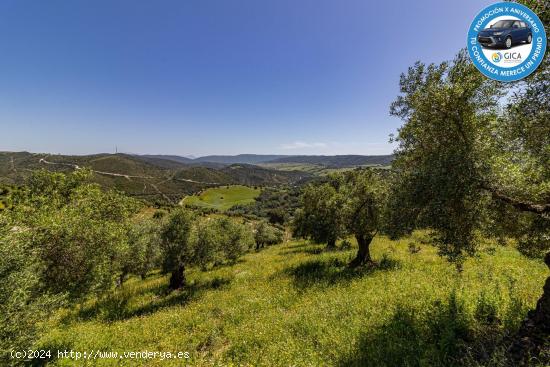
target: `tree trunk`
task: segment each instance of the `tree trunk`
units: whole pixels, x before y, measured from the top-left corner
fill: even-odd
[[[352,267],[356,267],[362,265],[369,264],[373,263],[370,253],[370,245],[374,237],[366,235],[355,235],[358,245],[358,251],[356,257],[349,265]]]
[[[535,309],[530,311],[527,317],[523,322],[514,339],[513,343],[508,351],[509,355],[516,365],[529,365],[528,360],[530,356],[538,356],[544,344],[550,340],[550,277],[548,277],[543,288],[543,293],[538,301]],[[545,255],[545,263],[550,269],[550,252]]]
[[[127,275],[126,271],[124,271],[120,274],[119,275],[118,280],[116,282],[116,287],[122,287],[123,284]]]
[[[126,273],[121,273],[119,277],[119,285],[122,286],[124,282],[126,277]]]
[[[336,239],[329,239],[327,242],[327,249],[334,250],[336,247]]]
[[[169,283],[169,289],[174,290],[175,290],[179,289],[183,287],[185,283],[185,276],[184,272],[185,270],[184,266],[180,264],[177,268],[172,271]]]

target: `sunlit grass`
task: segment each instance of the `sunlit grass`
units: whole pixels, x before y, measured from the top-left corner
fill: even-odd
[[[207,189],[203,191],[198,195],[188,196],[182,202],[182,204],[187,205],[213,209],[224,211],[235,205],[244,205],[253,203],[255,198],[260,194],[260,189],[237,185],[232,185]]]
[[[540,294],[547,271],[543,263],[525,258],[512,248],[501,247],[467,260],[461,273],[437,255],[437,251],[429,245],[420,244],[415,237],[395,242],[379,236],[373,243],[373,256],[380,265],[375,269],[350,270],[346,265],[356,250],[325,252],[322,245],[313,245],[303,241],[295,241],[267,248],[259,253],[250,253],[235,265],[222,267],[206,272],[192,270],[189,274],[189,287],[184,291],[165,294],[167,278],[156,273],[145,280],[131,279],[113,297],[88,303],[77,310],[61,312],[48,322],[47,333],[40,342],[41,347],[81,350],[97,349],[123,351],[187,351],[191,354],[190,365],[204,366],[216,364],[285,366],[386,365],[402,362],[407,358],[414,362],[420,348],[423,354],[431,346],[429,339],[436,330],[461,330],[460,325],[448,324],[462,320],[473,337],[491,338],[493,328],[499,336],[515,327],[528,308],[533,307]],[[463,312],[456,316],[448,318],[449,300],[454,291]],[[486,309],[479,302],[487,302],[497,321],[476,315]],[[143,365],[181,365],[181,361],[147,360]],[[96,360],[95,365],[116,366],[120,361]],[[57,359],[54,365],[74,366],[74,361]],[[411,240],[421,247],[418,253],[409,252]],[[435,357],[447,352],[444,345],[436,347]],[[421,320],[436,320],[432,328]],[[482,326],[485,318],[492,322],[490,326]]]

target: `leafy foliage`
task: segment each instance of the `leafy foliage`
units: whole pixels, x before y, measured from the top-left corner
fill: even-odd
[[[0,214],[0,269],[1,285],[0,308],[2,312],[0,323],[0,343],[3,348],[29,348],[34,340],[38,323],[47,313],[66,302],[80,302],[92,295],[104,292],[112,287],[122,264],[122,255],[127,246],[126,235],[127,221],[140,204],[116,192],[104,192],[97,185],[86,183],[90,173],[81,171],[68,175],[38,171],[31,176],[25,188],[13,193],[14,206]]]
[[[122,266],[121,280],[123,281],[125,276],[129,274],[139,275],[143,279],[151,271],[160,267],[162,263],[161,240],[160,235],[161,223],[159,219],[144,219],[132,222],[128,230],[128,244]]]
[[[345,231],[345,224],[342,213],[345,199],[343,195],[339,193],[333,182],[325,182],[317,185],[310,184],[304,189],[301,198],[301,208],[296,211],[294,222],[294,235],[299,237],[310,238],[317,243],[327,243],[327,247],[335,247],[336,240],[344,235]]]
[[[502,92],[501,88],[478,73],[466,54],[463,50],[453,62],[427,66],[418,62],[400,77],[401,94],[391,106],[391,114],[406,121],[394,139],[398,144],[394,166],[399,175],[398,184],[392,194],[391,215],[397,230],[409,231],[416,226],[432,227],[442,253],[457,260],[464,252],[472,254],[475,250],[473,232],[478,226],[481,216],[482,202],[486,199],[480,189],[480,183],[487,174],[488,166],[483,163],[488,153],[484,145],[496,116],[498,99]]]
[[[86,183],[87,173],[81,171],[68,175],[40,171],[30,177],[26,193],[19,195],[16,207],[11,214],[16,224],[22,227],[30,248],[34,249],[40,259],[40,278],[46,292],[66,294],[71,301],[84,300],[88,295],[106,291],[111,287],[121,265],[123,254],[128,245],[126,238],[127,221],[139,207],[138,203],[114,191],[104,192],[96,185]]]
[[[198,266],[205,270],[212,266],[218,265],[227,261],[234,262],[242,255],[249,250],[253,243],[251,226],[244,225],[226,217],[214,217],[198,218],[191,210],[184,208],[179,208],[172,211],[161,232],[164,259],[163,266],[164,273],[171,272],[170,289],[177,289],[183,287],[185,283],[185,268],[191,266]]]
[[[193,243],[195,251],[195,264],[205,269],[211,266],[222,264],[227,261],[234,262],[251,248],[253,244],[252,231],[248,226],[238,223],[226,217],[215,218],[206,218],[197,222],[194,232]]]
[[[257,250],[266,246],[267,245],[273,245],[282,242],[283,236],[284,235],[283,231],[275,227],[270,225],[265,221],[262,220],[257,223],[255,227],[254,239],[256,246]]]
[[[227,213],[230,214],[249,216],[253,218],[265,218],[272,224],[284,225],[291,222],[295,211],[300,205],[299,199],[300,187],[281,186],[283,187],[269,187],[262,190],[259,196],[255,198],[255,202],[248,205],[236,205],[229,209]]]
[[[0,360],[8,364],[9,354],[12,349],[19,350],[29,347],[36,338],[37,330],[37,324],[55,308],[63,304],[64,299],[63,295],[54,295],[42,292],[40,265],[38,251],[32,247],[27,239],[29,235],[20,228],[13,228],[4,217],[0,216],[0,349]]]
[[[171,212],[161,232],[163,255],[163,261],[162,268],[165,273],[172,273],[170,280],[170,288],[173,289],[181,288],[184,284],[185,280],[184,275],[185,266],[193,262],[194,251],[190,237],[195,216],[192,211],[182,208],[178,208]]]
[[[391,106],[391,114],[405,120],[395,140],[398,144],[394,166],[397,173],[391,196],[390,227],[393,235],[401,235],[419,227],[430,228],[442,254],[453,260],[463,261],[465,255],[473,255],[477,249],[476,233],[499,238],[502,243],[508,238],[515,238],[521,251],[527,255],[541,257],[546,253],[545,262],[550,266],[550,143],[548,139],[550,128],[549,72],[548,53],[539,69],[525,80],[510,86],[483,78],[462,50],[452,63],[427,66],[418,62],[400,79],[401,94]],[[525,364],[531,354],[535,356],[542,353],[550,326],[550,279],[547,279],[543,294],[536,307],[528,316],[509,351],[515,364]],[[506,99],[505,92],[510,92],[511,96]],[[549,17],[546,10],[543,17]]]
[[[327,181],[319,185],[310,184],[304,191],[302,197],[302,208],[297,211],[295,218],[295,235],[310,238],[317,242],[327,242],[329,247],[334,246],[337,239],[352,235],[356,238],[359,248],[358,254],[352,265],[356,266],[371,262],[369,246],[374,237],[384,226],[384,213],[386,202],[386,194],[385,171],[370,169],[356,169],[356,170],[330,175]]]

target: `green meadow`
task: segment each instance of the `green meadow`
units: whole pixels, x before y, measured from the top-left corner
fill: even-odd
[[[356,252],[354,243],[336,251],[325,251],[324,246],[302,241],[290,241],[247,254],[234,265],[218,267],[205,272],[190,268],[188,275],[189,285],[178,292],[166,293],[167,277],[154,273],[144,280],[132,278],[113,293],[86,303],[75,309],[60,311],[43,325],[46,332],[39,343],[40,348],[81,350],[190,352],[187,364],[197,366],[417,366],[425,365],[450,366],[455,364],[470,365],[467,361],[482,358],[484,353],[494,358],[501,352],[489,349],[516,329],[528,309],[534,306],[542,291],[541,285],[549,272],[543,262],[527,259],[512,248],[487,243],[477,257],[467,259],[461,271],[443,259],[420,233],[399,241],[377,236],[372,245],[373,257],[378,265],[374,268],[351,269],[346,265]],[[142,365],[151,366],[183,366],[181,360],[103,360],[92,361],[99,366]],[[54,358],[53,366],[73,366],[75,360]]]
[[[191,206],[214,209],[220,211],[224,211],[235,205],[244,205],[253,203],[255,198],[260,194],[260,189],[239,185],[232,185],[206,189],[201,192],[200,194],[186,197],[182,200],[182,204]]]

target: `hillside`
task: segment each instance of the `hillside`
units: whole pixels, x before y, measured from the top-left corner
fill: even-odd
[[[246,154],[240,154],[232,156],[218,155],[212,155],[200,157],[193,160],[196,162],[208,162],[228,164],[254,164],[269,161],[276,159],[286,157],[282,155],[268,155]]]
[[[180,163],[173,160],[155,157],[146,157],[123,154],[102,154],[83,156],[71,156],[21,152],[0,152],[0,184],[18,185],[23,183],[33,170],[40,169],[47,169],[52,171],[67,172],[82,168],[88,168],[92,170],[92,180],[105,187],[118,189],[132,196],[140,197],[152,202],[168,204],[174,204],[180,201],[181,197],[192,194],[208,187],[235,184],[255,186],[268,186],[295,183],[312,175],[304,172],[290,172],[278,170],[272,170],[252,165],[221,165],[214,168],[205,163],[206,167],[199,165],[189,165]]]
[[[104,187],[117,189],[123,191],[129,195],[143,198],[152,202],[173,203],[177,202],[182,195],[194,193],[206,185],[170,179],[175,171],[123,154],[103,154],[84,156],[73,156],[40,154],[23,152],[19,153],[1,152],[0,157],[0,181],[9,184],[22,184],[33,170],[42,169],[61,172],[68,172],[81,168],[87,168],[92,170],[92,180]]]
[[[345,167],[372,165],[389,166],[393,159],[393,155],[337,155],[333,156],[327,155],[270,155],[248,154],[240,154],[238,155],[212,155],[195,158],[191,158],[172,155],[136,155],[135,157],[146,160],[153,160],[157,162],[160,160],[165,160],[188,165],[196,165],[209,164],[220,165],[243,164],[250,164],[254,165],[266,163],[280,164],[284,163],[305,164],[309,164],[340,168]]]
[[[166,277],[155,273],[144,281],[134,278],[108,298],[87,303],[79,310],[60,312],[45,324],[47,332],[39,344],[39,348],[118,351],[186,351],[190,353],[189,365],[198,366],[224,365],[304,366],[414,366],[444,358],[459,358],[469,366],[467,359],[483,355],[494,340],[503,337],[506,329],[520,322],[526,308],[532,307],[539,296],[541,282],[545,279],[547,270],[541,262],[526,259],[510,247],[497,247],[492,255],[483,254],[478,258],[467,259],[462,274],[457,274],[455,267],[438,256],[435,247],[419,244],[421,238],[414,236],[397,242],[378,237],[373,244],[373,256],[380,264],[379,269],[354,271],[345,266],[355,250],[323,252],[323,246],[293,241],[248,254],[237,265],[218,267],[205,273],[193,268],[189,273],[190,286],[184,290],[166,295]],[[181,366],[182,360],[149,360],[150,365]],[[121,361],[110,359],[95,360],[97,366],[117,366]],[[411,241],[420,246],[420,251],[414,254],[409,251]],[[70,360],[54,359],[53,366],[65,366]]]
[[[275,185],[293,183],[299,182],[307,179],[311,177],[310,173],[298,171],[283,171],[267,169],[255,165],[235,164],[224,168],[220,170],[232,177],[236,183],[243,185],[258,186]]]
[[[393,159],[393,155],[364,156],[362,155],[347,155],[325,156],[321,155],[317,156],[310,156],[305,155],[301,156],[295,156],[283,157],[268,161],[267,163],[297,163],[319,165],[331,167],[347,167],[360,166],[373,165],[386,166],[390,165]]]
[[[134,155],[137,157],[145,160],[148,159],[155,161],[159,161],[164,160],[176,162],[185,164],[193,162],[193,159],[186,157],[174,155]]]
[[[265,163],[260,163],[259,166],[268,169],[273,170],[290,171],[294,171],[305,172],[315,176],[324,176],[333,173],[342,172],[355,169],[358,166],[348,167],[337,167],[327,166],[319,164],[303,163],[272,163],[269,162]]]
[[[177,170],[174,175],[174,179],[183,180],[197,181],[202,182],[211,183],[215,185],[226,185],[230,184],[235,183],[234,178],[229,175],[221,170],[206,167],[196,166],[187,166],[187,167]]]

